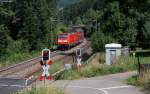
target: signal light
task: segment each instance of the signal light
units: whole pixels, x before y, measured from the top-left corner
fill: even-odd
[[[42,74],[39,78],[40,81],[42,81],[46,79],[47,78],[49,80],[53,80],[53,76],[49,74],[49,70],[48,72],[50,66],[54,63],[53,62],[50,58],[50,50],[48,49],[43,49],[42,52],[42,61],[41,59],[40,63],[43,69],[43,73]]]
[[[51,61],[50,59],[48,62],[48,65],[52,65],[53,63],[52,59]]]
[[[76,56],[82,56],[82,49],[81,48],[77,48],[76,52]]]
[[[48,49],[43,49],[42,52],[42,61],[45,61],[50,60],[50,50]]]

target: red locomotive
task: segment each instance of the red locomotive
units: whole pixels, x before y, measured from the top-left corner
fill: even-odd
[[[68,33],[64,33],[60,34],[57,35],[57,43],[58,47],[62,50],[69,49],[69,48],[78,44],[82,42],[84,38],[84,30],[79,26],[75,26],[73,27],[72,28],[72,32]]]

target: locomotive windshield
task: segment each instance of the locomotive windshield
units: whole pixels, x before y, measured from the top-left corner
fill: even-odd
[[[58,35],[58,38],[67,38],[67,35],[65,34],[61,34],[63,35]]]

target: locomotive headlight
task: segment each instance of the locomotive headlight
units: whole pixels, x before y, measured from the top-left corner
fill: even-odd
[[[67,42],[67,40],[58,40],[58,42]]]
[[[67,42],[67,40],[63,40],[63,42]]]

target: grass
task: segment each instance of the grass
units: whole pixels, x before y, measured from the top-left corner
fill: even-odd
[[[53,87],[41,87],[41,88],[29,90],[23,90],[16,93],[13,94],[66,94],[61,90],[60,89]]]
[[[49,72],[52,74],[63,68],[63,63],[61,62],[54,62],[54,64],[50,67]]]
[[[18,62],[22,61],[33,58],[34,57],[36,57],[41,53],[37,51],[36,52],[34,52],[36,51],[32,52],[28,53],[30,52],[19,53],[15,53],[6,57],[4,58],[6,59],[0,60],[0,67],[5,66],[12,64],[18,63]]]
[[[144,76],[141,76],[137,75],[132,77],[128,79],[127,78],[127,83],[131,85],[142,87],[144,90],[144,92],[145,90],[147,94],[150,94],[150,71],[145,71],[143,75]],[[141,64],[150,64],[150,51],[148,50],[149,51],[146,50],[144,51],[140,51],[136,52],[136,53],[139,58]]]
[[[127,84],[131,85],[138,86],[140,85],[138,76],[136,75],[132,76],[132,77],[127,79]]]
[[[128,78],[126,82],[127,82],[127,84],[135,86],[140,87],[143,89],[143,92],[144,90],[146,94],[150,94],[150,79],[146,80],[136,75],[137,76],[133,76],[130,78]]]
[[[62,74],[60,75],[59,79],[63,79],[72,80],[82,78],[93,77],[102,75],[111,74],[123,72],[134,70],[136,69],[136,67],[134,63],[132,62],[134,62],[134,58],[131,56],[127,57],[121,57],[121,58],[118,63],[119,64],[111,65],[113,66],[108,66],[104,64],[103,64],[100,62],[90,63],[90,64],[86,66],[81,68],[80,70],[76,70],[66,71]]]
[[[127,84],[136,86],[140,87],[144,88],[142,89],[147,93],[145,94],[150,94],[150,72],[148,71],[146,71],[143,76],[139,76],[137,75],[132,77],[128,79],[127,80]],[[150,56],[148,57],[140,57],[140,63],[145,64],[150,64]]]

